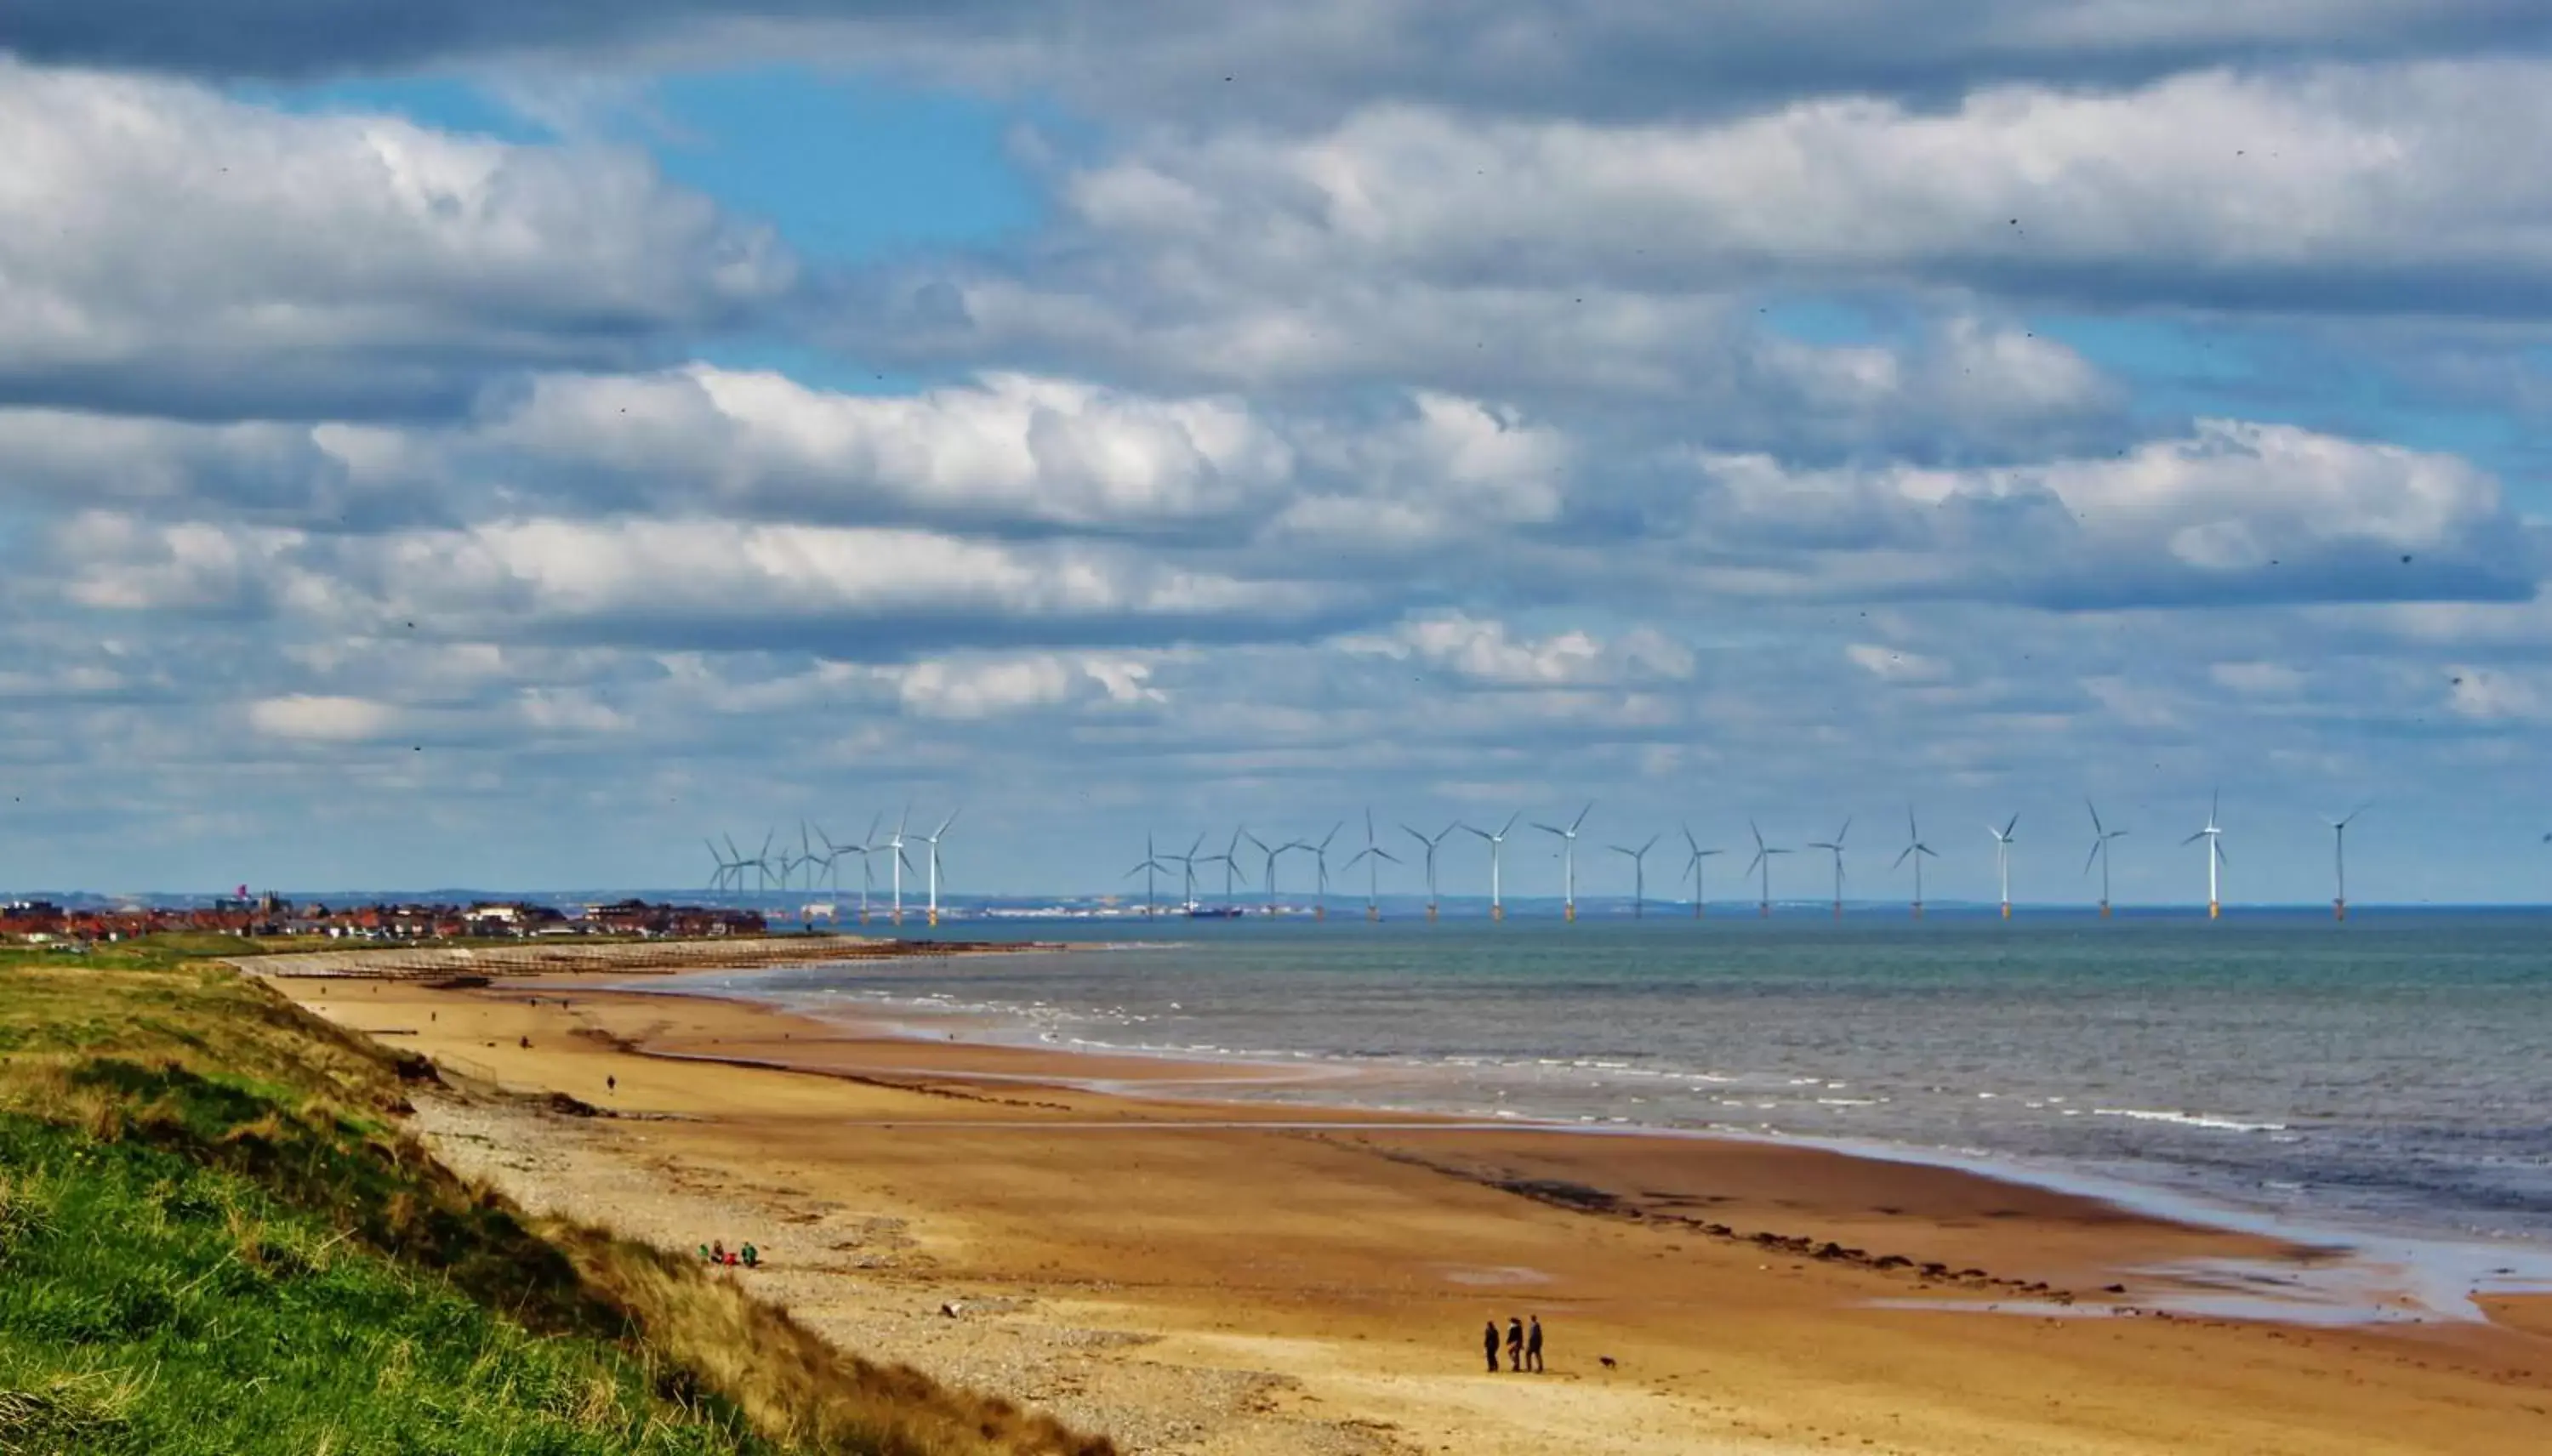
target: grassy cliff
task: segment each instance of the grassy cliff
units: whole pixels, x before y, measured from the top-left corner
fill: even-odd
[[[457,1180],[398,1130],[406,1097],[433,1070],[321,1022],[233,972],[158,954],[0,959],[0,1456],[42,1452],[259,1453],[866,1453],[1100,1456],[1109,1447],[998,1402],[841,1353],[697,1264],[579,1226],[526,1218],[499,1197]]]

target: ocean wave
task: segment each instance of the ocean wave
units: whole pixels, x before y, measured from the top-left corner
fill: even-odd
[[[2213,1130],[2240,1132],[2284,1132],[2288,1129],[2286,1123],[2246,1121],[2227,1117],[2171,1110],[2102,1107],[2093,1109],[2093,1115],[2120,1117]]]

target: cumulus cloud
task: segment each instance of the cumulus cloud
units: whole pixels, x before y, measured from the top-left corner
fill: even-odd
[[[731,219],[706,199],[670,186],[635,153],[512,145],[433,131],[390,116],[281,114],[185,83],[32,67],[0,56],[0,131],[10,138],[10,162],[0,178],[0,399],[190,415],[235,412],[308,417],[454,407],[477,391],[488,366],[575,366],[639,363],[679,335],[745,320],[794,286],[794,263],[769,232]]]
[[[1872,643],[1852,643],[1845,648],[1845,655],[1857,668],[1882,680],[1906,682],[1927,682],[1943,680],[1950,676],[1950,665],[1942,659]]]
[[[1683,679],[1694,674],[1695,660],[1690,651],[1652,628],[1633,627],[1608,642],[1584,630],[1574,628],[1538,639],[1517,636],[1508,623],[1452,612],[1414,618],[1389,633],[1342,638],[1339,645],[1348,652],[1417,662],[1476,685],[1505,688],[1546,688]]]
[[[1067,179],[1065,199],[1093,234],[1164,248],[1213,244],[1230,268],[1261,276],[1348,269],[1356,275],[1504,279],[1518,285],[1642,280],[1654,290],[1924,280],[2074,297],[2248,308],[2538,311],[2552,300],[2552,250],[2542,240],[2552,189],[2505,177],[2491,161],[2490,139],[2552,121],[2550,69],[2529,59],[2398,67],[2177,74],[2132,91],[2086,92],[2024,84],[1974,91],[1947,112],[1868,97],[1813,98],[1740,119],[1610,124],[1573,119],[1486,119],[1410,104],[1379,103],[1312,136],[1244,128],[1175,132]]]
[[[2113,458],[1967,470],[1909,468],[1793,471],[1761,457],[1704,459],[1699,468],[1712,488],[1697,505],[1691,529],[1703,544],[1784,553],[1823,587],[2014,599],[2067,609],[2242,601],[2506,600],[2533,595],[2532,562],[2497,481],[2461,459],[2260,423],[2204,421],[2190,438],[2152,442]]]
[[[77,0],[20,0],[11,13],[10,44],[37,57],[233,75],[302,76],[496,57],[595,57],[632,63],[828,59],[1068,98],[1081,107],[1135,114],[1241,105],[1273,115],[1319,115],[1375,91],[1417,95],[1452,105],[1543,112],[1684,112],[1811,91],[1942,93],[2013,75],[2113,82],[2213,63],[2545,48],[2546,24],[2527,0],[2301,0],[2232,7],[2201,0],[2127,0],[2068,7],[2039,0],[1898,0],[1887,4],[1732,0],[1700,10],[1668,0],[1631,0],[1594,9],[1546,0],[1303,0],[1278,12],[1153,0],[966,0],[930,7],[822,0],[603,0],[527,6],[494,0],[455,0],[388,25],[358,0],[247,0],[216,15],[175,0],[129,0],[110,15]]]
[[[1166,701],[1166,694],[1151,685],[1152,664],[1131,657],[1060,654],[1029,654],[991,657],[964,656],[874,670],[890,685],[905,710],[925,718],[984,719],[1069,704],[1090,703],[1122,708]]]
[[[544,376],[514,411],[484,431],[481,440],[551,464],[606,471],[613,489],[646,480],[730,510],[811,519],[880,518],[1023,522],[1106,532],[1145,532],[1234,513],[1282,485],[1292,468],[1291,450],[1241,403],[1225,398],[1148,398],[1073,380],[1002,374],[913,396],[862,396],[810,389],[783,375],[695,366],[649,376]]]
[[[272,738],[317,742],[355,742],[379,738],[395,727],[400,715],[392,705],[357,697],[296,694],[258,700],[248,706],[248,718],[255,731]]]
[[[1138,635],[1224,637],[1301,631],[1341,606],[1328,587],[1192,571],[1090,542],[1003,543],[904,529],[749,524],[709,518],[585,520],[540,517],[481,522],[467,529],[332,539],[194,524],[158,525],[93,511],[59,533],[57,551],[74,564],[66,591],[84,606],[131,611],[220,608],[321,617],[341,628],[379,631],[422,623],[430,635],[580,638],[664,647],[832,640],[889,655],[979,640],[1106,640]]]

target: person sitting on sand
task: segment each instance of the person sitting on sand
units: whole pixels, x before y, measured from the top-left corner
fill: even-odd
[[[743,1245],[741,1249],[741,1260],[743,1265],[749,1268],[758,1267],[759,1256],[757,1247],[749,1242]]]
[[[722,1265],[726,1263],[726,1250],[721,1239],[712,1242],[709,1257],[711,1264]]]
[[[1499,1333],[1494,1321],[1490,1319],[1484,1323],[1484,1351],[1488,1373],[1498,1373],[1500,1369],[1499,1358]]]
[[[1532,1318],[1526,1342],[1527,1369],[1540,1374],[1543,1369],[1542,1353],[1543,1347],[1543,1333],[1537,1314]]]
[[[1506,1336],[1506,1343],[1511,1371],[1521,1371],[1523,1367],[1524,1332],[1521,1319],[1511,1316]]]

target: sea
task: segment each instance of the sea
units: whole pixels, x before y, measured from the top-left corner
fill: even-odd
[[[2324,910],[2099,917],[2083,912],[1467,919],[1264,917],[1097,924],[951,924],[940,935],[1075,941],[1048,954],[792,967],[720,978],[724,991],[821,1014],[966,1016],[993,1038],[1055,1047],[1220,1060],[1291,1073],[1219,1087],[1215,1093],[1619,1129],[1644,1127],[1776,1137],[2152,1195],[2243,1217],[2552,1252],[2552,914],[2357,908],[2340,924]]]

